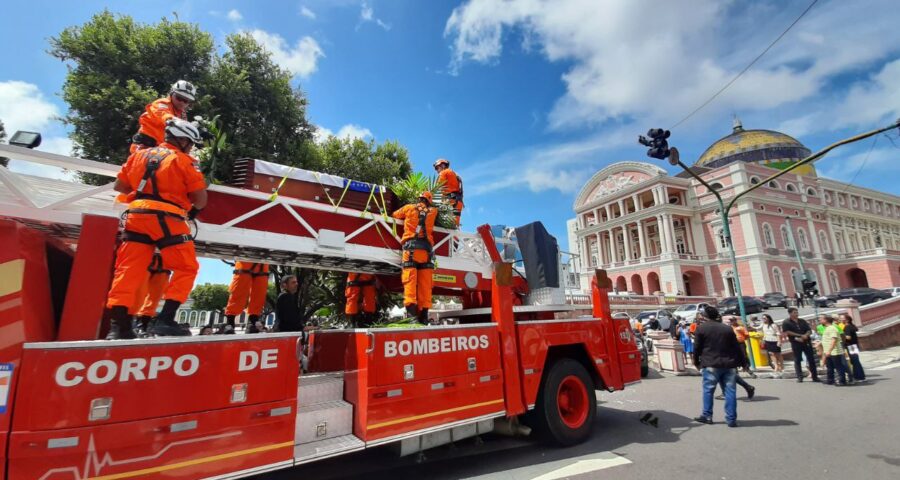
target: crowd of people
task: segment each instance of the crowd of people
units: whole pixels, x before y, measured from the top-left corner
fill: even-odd
[[[798,310],[792,307],[788,309],[789,317],[779,325],[767,314],[762,315],[761,323],[755,316],[748,319],[749,327],[743,325],[738,317],[721,315],[715,307],[707,306],[698,315],[696,321],[690,324],[679,322],[674,334],[684,347],[685,352],[701,372],[703,397],[701,414],[694,421],[708,424],[712,423],[713,398],[725,399],[725,420],[729,427],[737,427],[736,388],[739,384],[745,389],[748,399],[752,399],[756,390],[740,376],[739,369],[754,379],[755,375],[750,369],[748,350],[749,329],[762,334],[762,345],[768,356],[776,378],[783,378],[783,364],[782,347],[786,342],[790,345],[797,382],[803,382],[805,377],[802,364],[805,359],[809,376],[812,382],[820,382],[828,385],[843,386],[865,381],[866,376],[859,357],[858,329],[848,314],[841,314],[836,318],[828,314],[819,315],[817,328],[813,329],[806,320],[800,318]],[[824,382],[818,377],[818,364],[825,368],[826,378]],[[722,397],[714,397],[717,385],[723,391]]]

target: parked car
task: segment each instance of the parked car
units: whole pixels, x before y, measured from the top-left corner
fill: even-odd
[[[660,326],[660,330],[668,331],[674,318],[670,311],[663,309],[657,310],[649,310],[640,312],[637,317],[637,321],[640,321],[645,331],[652,317],[655,317],[659,322]]]
[[[821,295],[814,298],[815,305],[821,308],[834,307],[836,303],[840,298],[837,294],[830,294],[828,295]]]
[[[782,293],[778,292],[772,292],[766,293],[762,296],[762,301],[770,307],[777,307],[788,308],[788,300],[787,296]]]
[[[739,315],[740,311],[737,297],[728,297],[719,302],[719,310],[721,314],[728,315]],[[742,298],[746,314],[763,313],[764,307],[763,302],[753,297],[743,296]]]
[[[674,316],[686,322],[691,323],[695,322],[697,314],[705,308],[708,304],[706,303],[698,303],[694,304],[684,304],[679,306],[673,313]]]
[[[893,287],[889,289],[888,290],[892,297],[895,297],[900,296],[900,287]]]
[[[862,305],[873,303],[878,301],[892,298],[892,294],[885,291],[866,287],[854,288],[840,290],[835,294],[816,298],[816,305],[832,306],[840,299],[853,299],[857,301]],[[825,299],[820,301],[821,297]]]

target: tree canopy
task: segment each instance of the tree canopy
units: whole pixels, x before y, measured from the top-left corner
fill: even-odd
[[[215,311],[223,314],[228,301],[229,295],[228,286],[223,284],[214,284],[207,283],[195,286],[189,296],[193,301],[193,309],[200,311]]]

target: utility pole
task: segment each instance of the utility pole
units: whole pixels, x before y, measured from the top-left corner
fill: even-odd
[[[807,271],[805,268],[800,250],[794,239],[792,228],[790,223],[791,217],[786,216],[785,219],[788,235],[788,239],[795,252],[796,257],[800,268],[801,276],[801,286],[800,284],[801,295],[811,300],[814,308],[814,315],[815,313],[814,323],[818,318],[818,309],[814,299],[815,295],[810,294],[816,286],[816,282],[813,282],[809,276]],[[798,288],[795,281],[795,289]]]

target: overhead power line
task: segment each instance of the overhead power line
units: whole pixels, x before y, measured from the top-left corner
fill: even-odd
[[[725,85],[708,99],[682,119],[668,129],[672,131],[708,105],[733,84],[770,50],[776,44],[807,14],[819,0],[813,0],[810,4],[796,19],[755,58],[743,69]]]

